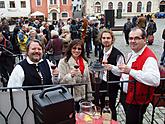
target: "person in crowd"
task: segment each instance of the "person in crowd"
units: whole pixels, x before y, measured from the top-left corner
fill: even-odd
[[[44,47],[45,49],[45,45],[46,46],[48,42],[45,36],[42,31],[43,30],[37,29],[36,28],[37,37],[40,39],[41,43]]]
[[[90,52],[91,48],[90,50],[91,44],[91,36],[92,32],[90,27],[91,26],[87,25],[86,33],[84,42],[87,56],[87,58],[90,58]]]
[[[4,39],[10,40],[10,30],[8,29],[10,29],[8,21],[6,18],[3,18],[2,21],[2,23],[0,27],[0,31],[1,29],[3,33],[3,36],[6,38]]]
[[[81,38],[84,43],[85,41],[86,36],[88,25],[88,20],[85,15],[82,20],[81,34]]]
[[[133,25],[131,21],[130,22],[130,18],[127,18],[127,22],[124,24],[124,28],[123,31],[125,35],[126,44],[129,45],[129,34],[131,30],[132,27],[133,29]]]
[[[18,24],[20,23],[16,23],[16,25],[13,30],[12,34],[10,38],[10,40],[13,46],[13,53],[18,54],[20,54],[20,50],[18,41],[17,37],[18,33],[20,30],[20,28]]]
[[[58,24],[58,31],[60,36],[62,32],[62,27],[65,25],[63,21],[61,20],[63,19],[59,19]]]
[[[29,35],[28,38],[26,42],[26,46],[30,41],[31,40],[38,39],[39,41],[39,36],[37,34],[36,30],[32,29],[29,31]]]
[[[68,28],[64,26],[63,28],[62,26],[62,32],[60,36],[60,40],[61,38],[63,42],[63,49],[62,50],[64,55],[65,53],[67,48],[71,40],[71,34]]]
[[[63,44],[62,39],[59,38],[59,35],[57,31],[53,30],[51,32],[51,39],[48,43],[45,49],[47,50],[45,51],[49,51],[52,53],[48,54],[48,59],[58,66],[59,61],[62,57],[63,56],[62,53]]]
[[[82,23],[80,19],[81,18],[76,18],[77,24],[78,35],[77,38],[80,39],[81,39],[81,31]]]
[[[77,21],[73,19],[71,22],[70,28],[71,38],[73,40],[78,38],[78,28],[76,22]]]
[[[8,87],[16,87],[29,86],[44,85],[48,85],[53,83],[52,78],[53,80],[52,76],[54,76],[58,74],[58,70],[57,68],[53,69],[51,69],[51,66],[54,65],[47,60],[46,59],[42,59],[44,52],[43,46],[42,45],[39,40],[35,39],[33,40],[31,40],[27,46],[27,57],[22,61],[16,65],[12,72],[8,82]]]
[[[118,65],[124,63],[124,56],[121,51],[118,50],[114,45],[115,40],[114,35],[112,31],[108,29],[105,29],[100,32],[99,38],[103,46],[103,50],[101,51],[99,59],[101,63],[105,66],[106,70],[101,74],[102,76],[102,81],[100,85],[100,90],[108,90],[108,94],[104,93],[103,92],[100,96],[101,108],[104,108],[105,104],[105,96],[109,95],[109,106],[112,111],[112,119],[117,120],[117,115],[115,106],[116,104],[116,99],[118,95],[118,91],[120,86],[118,85],[120,84],[107,84],[107,81],[115,81],[120,80],[120,75],[115,75],[115,73],[113,73],[113,68]],[[110,67],[109,64],[113,65],[115,66]]]
[[[157,30],[157,28],[156,24],[153,19],[150,19],[146,30],[147,34],[148,42],[149,46],[150,44],[151,46],[154,41],[154,34]]]
[[[155,87],[159,85],[160,83],[160,74],[158,66],[158,62],[156,57],[154,53],[147,47],[146,42],[146,32],[141,28],[136,27],[131,30],[131,31],[129,35],[129,39],[130,47],[132,50],[132,52],[128,54],[128,58],[126,63],[124,64],[118,65],[118,72],[121,73],[121,81],[126,80],[130,80],[133,82],[124,83],[123,86],[123,96],[121,97],[121,101],[123,105],[126,115],[126,124],[142,124],[143,122],[143,116],[146,111],[147,108],[153,97]]]
[[[49,24],[46,22],[44,25],[44,27],[43,31],[42,31],[45,36],[45,37],[47,40],[47,42],[50,40],[51,36],[49,28]]]
[[[95,47],[94,54],[95,52],[95,57],[98,57],[99,53],[100,55],[101,46],[101,42],[100,44],[98,36],[100,31],[99,28],[99,23],[95,23],[94,25],[93,32],[93,43]]]
[[[152,35],[157,31],[157,27],[156,24],[153,19],[150,19],[148,24],[146,32],[147,32],[147,37],[148,35]]]
[[[137,26],[140,28],[143,28],[145,31],[146,25],[147,23],[146,18],[142,13],[140,17],[139,15],[137,22]]]
[[[162,55],[161,56],[160,65],[161,65],[165,66],[165,30],[164,28],[162,35],[162,39],[164,40],[163,51]]]
[[[27,33],[27,27],[25,27],[24,24],[19,32],[18,31],[17,38],[20,50],[21,53],[25,53],[26,51],[26,42],[28,38]]]
[[[137,23],[137,18],[138,20],[137,16],[133,16],[132,19],[133,28],[134,27],[136,27]]]
[[[13,47],[10,41],[6,39],[1,31],[0,32],[0,72],[1,76],[5,79],[3,83],[5,83],[2,85],[7,86],[7,82],[9,78],[9,76],[11,73],[14,67],[15,60],[13,59],[15,59],[12,52],[13,52]]]
[[[59,68],[59,80],[61,84],[63,83],[68,84],[85,83],[87,83],[88,84],[87,89],[88,92],[91,91],[91,84],[90,77],[89,73],[88,64],[84,55],[84,46],[83,42],[79,39],[72,40],[68,47],[64,58],[59,61],[58,70]],[[83,86],[79,86],[74,88],[74,92],[73,96],[74,96],[76,102],[75,107],[76,110],[79,111],[79,101],[85,98],[85,87]],[[93,97],[88,96],[89,99]]]

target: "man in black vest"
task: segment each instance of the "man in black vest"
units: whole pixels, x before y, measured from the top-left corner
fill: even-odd
[[[13,87],[30,86],[43,85],[47,85],[52,84],[52,76],[58,74],[58,70],[57,69],[53,69],[52,71],[51,67],[52,63],[51,63],[47,60],[42,59],[43,55],[43,51],[44,51],[43,47],[40,41],[35,39],[36,40],[31,40],[27,46],[27,55],[26,59],[25,59],[16,65],[9,79],[8,86],[9,87]]]
[[[100,35],[100,40],[104,48],[103,49],[101,52],[100,57],[99,55],[100,63],[101,61],[107,70],[102,73],[102,83],[100,85],[100,90],[108,90],[108,94],[104,93],[102,93],[100,97],[101,107],[103,108],[105,105],[105,96],[108,95],[109,97],[109,106],[112,112],[112,118],[113,120],[117,120],[116,110],[115,106],[116,104],[116,100],[118,93],[119,85],[117,84],[111,84],[107,85],[107,81],[119,81],[120,79],[120,75],[113,73],[113,69],[117,67],[114,66],[121,64],[122,63],[124,63],[124,57],[122,53],[116,48],[113,46],[114,42],[114,36],[112,31],[107,29],[106,29],[102,31]]]

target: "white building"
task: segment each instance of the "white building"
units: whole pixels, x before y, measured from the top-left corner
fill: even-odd
[[[1,19],[3,17],[9,18],[7,17],[28,17],[31,11],[30,6],[30,0],[1,0],[0,3],[0,15]]]
[[[83,1],[79,0],[72,0],[72,9],[73,13],[75,11],[81,11],[81,2]]]
[[[158,12],[160,9],[159,10],[160,4],[160,3],[165,1],[161,0],[86,0],[85,7],[85,14],[90,16],[93,15],[98,16],[96,15],[104,14],[104,10],[110,9],[114,9],[115,11],[115,16],[117,16],[117,9],[120,9],[122,12],[122,16],[124,17],[129,16],[140,15],[141,13],[145,14]],[[164,7],[165,9],[165,4]]]

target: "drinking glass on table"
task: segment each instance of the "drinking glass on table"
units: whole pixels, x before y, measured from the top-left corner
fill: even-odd
[[[92,107],[93,111],[93,116],[94,120],[97,120],[101,118],[101,107],[93,105],[95,106]]]

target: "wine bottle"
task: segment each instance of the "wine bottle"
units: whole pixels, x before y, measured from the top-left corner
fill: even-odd
[[[102,111],[103,124],[111,124],[112,118],[112,114],[111,110],[109,106],[109,97],[106,96],[105,99],[105,106]]]

